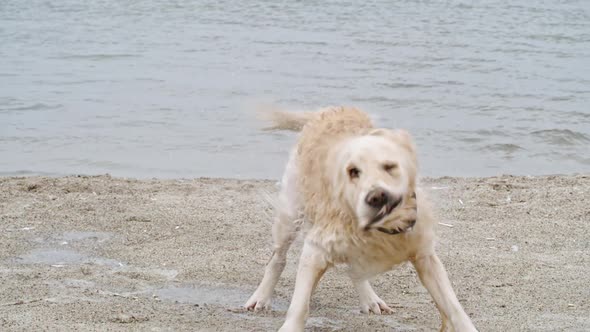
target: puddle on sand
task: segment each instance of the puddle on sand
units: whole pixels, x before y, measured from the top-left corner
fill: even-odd
[[[251,294],[243,289],[228,287],[201,285],[177,287],[173,286],[154,290],[151,293],[163,300],[177,301],[181,303],[197,304],[201,305],[206,304],[212,304],[219,305],[230,308],[240,308],[247,300]],[[272,307],[273,310],[287,310],[287,304],[282,299],[273,298]]]
[[[34,241],[44,246],[59,246],[61,249],[47,248],[38,248],[16,258],[13,262],[24,264],[31,264],[64,265],[93,264],[111,267],[124,267],[123,263],[117,260],[98,257],[92,257],[67,248],[70,243],[81,243],[88,242],[93,244],[107,241],[113,237],[113,233],[88,231],[69,231],[62,234],[35,238]]]
[[[117,260],[95,257],[91,257],[72,250],[52,249],[33,249],[30,253],[17,257],[15,261],[21,264],[36,264],[59,265],[97,264],[112,267],[121,267],[125,265]]]

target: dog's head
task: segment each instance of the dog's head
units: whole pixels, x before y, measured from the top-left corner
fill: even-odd
[[[396,225],[394,219],[409,218],[401,213],[409,206],[414,205],[414,218],[412,222],[415,222],[415,188],[417,169],[416,153],[410,134],[403,130],[373,129],[365,135],[359,136],[348,140],[339,147],[333,166],[338,168],[334,173],[334,183],[338,199],[345,204],[358,222],[358,227],[366,230],[375,229],[384,229],[384,226],[392,224],[394,228],[393,235],[398,227],[403,232],[402,225]]]

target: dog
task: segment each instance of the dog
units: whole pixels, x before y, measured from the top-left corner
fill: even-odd
[[[425,193],[417,185],[417,158],[413,140],[407,131],[375,128],[367,114],[353,107],[327,107],[315,112],[288,112],[275,110],[265,113],[274,124],[270,129],[283,129],[301,131],[297,145],[290,154],[281,183],[272,230],[274,249],[260,285],[244,305],[246,309],[255,311],[269,309],[273,291],[284,268],[288,249],[301,228],[306,228],[293,296],[281,331],[303,331],[309,310],[310,299],[319,281],[328,268],[343,264],[359,296],[361,313],[389,314],[393,310],[376,294],[369,282],[371,278],[409,260],[413,264],[421,281],[432,297],[442,317],[441,332],[450,329],[458,332],[477,331],[457,299],[445,270],[434,250],[434,219]]]

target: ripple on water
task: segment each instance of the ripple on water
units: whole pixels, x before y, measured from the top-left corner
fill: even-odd
[[[116,59],[121,59],[138,57],[141,55],[135,54],[102,54],[66,54],[56,57],[50,57],[50,59],[74,60],[85,60],[96,61]]]
[[[578,122],[581,122],[590,123],[590,112],[588,113],[581,112],[577,111],[571,111],[569,112],[564,112],[562,117],[571,120]]]
[[[60,1],[56,8],[41,1],[14,1],[0,10],[0,18],[16,23],[2,25],[2,60],[0,64],[0,104],[0,175],[29,175],[44,172],[49,175],[110,173],[116,176],[149,178],[208,177],[279,178],[294,137],[267,132],[258,136],[260,125],[240,107],[259,98],[273,100],[282,105],[309,109],[332,104],[349,104],[366,110],[385,125],[407,128],[415,137],[429,167],[423,175],[487,176],[499,173],[533,174],[586,172],[590,126],[590,81],[587,74],[588,13],[569,1],[532,2],[528,0],[487,1],[485,6],[453,2],[443,6],[406,1],[350,2],[349,7],[328,1],[317,7],[311,2],[291,2],[282,6],[267,6],[265,1],[234,1],[231,6],[199,5],[199,10],[186,10],[193,5],[164,7],[158,1],[148,0],[130,11],[121,9],[119,0],[87,1],[82,9],[77,1]],[[541,153],[555,154],[559,149],[574,154],[571,158],[553,157],[551,164]],[[526,148],[525,152],[504,143],[514,143]],[[574,132],[544,131],[553,128],[569,129]],[[467,128],[470,132],[455,134],[454,129]],[[473,131],[480,128],[501,130],[495,132]],[[457,168],[456,161],[470,159]],[[516,157],[507,163],[507,153]],[[45,33],[37,33],[41,23]],[[103,29],[105,17],[110,25]],[[542,162],[544,167],[529,167]],[[174,33],[183,25],[183,33]]]
[[[23,105],[25,106],[12,107],[8,107],[1,109],[0,110],[0,111],[4,110],[5,111],[27,111],[46,110],[57,109],[64,106],[60,104],[50,105],[42,103],[33,103],[35,104]]]
[[[580,144],[586,144],[590,142],[590,137],[587,135],[580,132],[574,131],[567,129],[548,129],[546,130],[539,130],[531,132],[531,135],[541,140],[545,143],[553,145],[562,146],[574,146]]]
[[[524,150],[524,148],[516,144],[509,143],[506,143],[502,144],[493,144],[485,145],[485,146],[481,148],[481,150],[495,152],[502,152],[507,154],[511,154],[517,152],[521,150]]]

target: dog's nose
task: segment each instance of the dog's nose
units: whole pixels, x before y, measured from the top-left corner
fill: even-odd
[[[370,191],[367,195],[365,199],[365,202],[370,206],[376,208],[380,208],[387,204],[388,203],[390,199],[390,195],[384,190],[380,188],[378,188]]]

